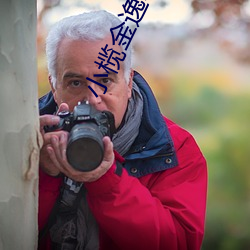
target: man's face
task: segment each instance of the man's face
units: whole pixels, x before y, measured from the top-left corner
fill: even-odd
[[[102,41],[90,42],[85,41],[64,39],[59,46],[56,64],[57,80],[56,87],[52,89],[54,96],[54,98],[58,106],[62,103],[68,103],[70,111],[73,111],[74,106],[80,101],[88,100],[90,104],[100,111],[107,110],[114,113],[116,129],[120,124],[126,111],[128,99],[131,97],[132,81],[132,72],[130,76],[129,84],[125,83],[123,62],[119,61],[120,65],[119,71],[115,62],[113,59],[114,66],[110,64],[107,66],[119,72],[117,74],[110,71],[108,77],[94,77],[93,74],[106,74],[105,70],[102,68],[98,69],[99,66],[94,61],[100,62],[98,53],[103,52],[100,48],[104,48],[108,43],[108,49],[112,48],[114,50],[120,53],[122,52],[120,46],[116,45],[112,45],[112,40],[111,36],[109,36]],[[87,80],[86,77],[88,77],[106,86],[107,86],[107,92],[103,94],[104,90],[105,89],[92,82]],[[88,88],[88,84],[97,93],[98,97]],[[123,55],[112,54],[122,59]]]

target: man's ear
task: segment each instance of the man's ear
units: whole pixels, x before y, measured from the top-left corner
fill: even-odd
[[[128,86],[128,98],[131,98],[132,94],[133,81],[134,71],[135,70],[131,69],[130,74]]]
[[[48,78],[50,84],[51,90],[53,94],[55,102],[57,103],[57,97],[55,88],[53,84],[51,75],[49,75]]]
[[[55,88],[54,88],[51,75],[49,75],[48,78],[52,92],[53,94],[55,92]]]

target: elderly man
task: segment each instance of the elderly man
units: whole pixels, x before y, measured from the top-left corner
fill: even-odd
[[[110,29],[118,26],[122,23],[117,17],[105,11],[96,11],[62,19],[52,28],[48,36],[46,49],[51,92],[39,99],[41,129],[44,141],[40,156],[39,205],[39,249],[118,249],[133,250],[200,249],[203,237],[206,205],[207,177],[206,162],[192,136],[187,132],[161,114],[154,96],[144,78],[131,68],[131,46],[125,47],[114,40],[118,30],[112,35]],[[114,116],[116,130],[111,140],[108,136],[103,137],[104,157],[99,166],[92,171],[78,171],[69,164],[66,155],[68,132],[61,130],[44,133],[44,127],[59,124],[59,118],[56,114],[61,111],[72,111],[78,102],[86,101],[98,111],[110,111]],[[111,48],[118,58],[106,68],[97,63],[101,51],[103,55]],[[105,94],[103,86],[107,86]]]

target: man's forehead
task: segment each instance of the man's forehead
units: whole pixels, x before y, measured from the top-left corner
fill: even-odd
[[[79,38],[79,39],[68,38],[68,37],[62,39],[62,40],[60,43],[59,48],[62,47],[73,47],[73,49],[76,44],[82,44],[82,49],[84,50],[85,47],[89,45],[93,48],[94,48],[100,51],[100,52],[104,49],[106,45],[108,45],[107,48],[109,50],[113,49],[113,50],[118,52],[122,52],[122,49],[120,45],[119,46],[117,40],[114,44],[113,42],[111,34],[109,34],[102,39],[94,40],[87,40]]]

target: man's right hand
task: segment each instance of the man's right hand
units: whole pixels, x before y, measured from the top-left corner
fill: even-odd
[[[68,137],[68,132],[64,131],[57,131],[46,133],[45,134],[44,127],[45,126],[49,126],[58,125],[60,119],[58,116],[52,115],[44,115],[40,116],[40,129],[43,139],[43,146],[40,151],[40,154],[39,167],[41,167],[43,171],[49,175],[53,176],[57,176],[60,174],[60,170],[54,165],[50,157],[49,151],[51,150],[52,146],[52,139],[56,137],[59,142],[60,142],[62,137],[63,138]],[[68,111],[69,109],[67,104],[63,103],[64,104],[61,104],[58,110],[58,112],[64,111]]]

